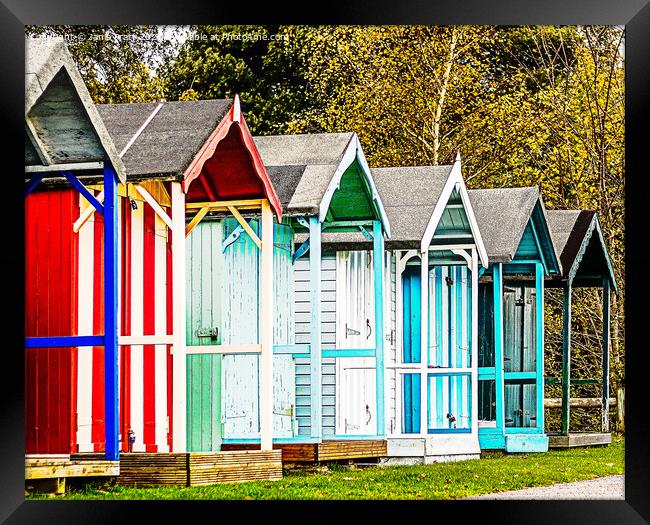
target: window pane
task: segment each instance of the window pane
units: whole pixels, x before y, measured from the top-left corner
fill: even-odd
[[[505,381],[505,427],[526,428],[537,426],[536,415],[536,386],[534,382],[513,381]]]
[[[470,428],[471,414],[469,402],[471,398],[470,377],[465,375],[446,376],[442,375],[429,375],[429,397],[428,426],[429,430],[439,429],[461,429]]]
[[[421,392],[420,388],[421,384],[421,379],[420,374],[403,374],[402,389],[403,387],[402,404],[402,433],[420,433],[420,418]]]
[[[479,380],[478,405],[478,417],[479,421],[496,421],[496,380]]]

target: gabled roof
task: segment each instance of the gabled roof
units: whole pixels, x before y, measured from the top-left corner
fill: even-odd
[[[536,213],[540,214],[546,230],[549,230],[547,215],[538,187],[524,187],[520,188],[503,188],[472,190],[467,191],[491,262],[510,262],[514,259],[529,221]],[[551,241],[549,231],[548,236],[548,251],[547,256],[551,257],[553,265],[560,269],[560,262],[555,245]]]
[[[392,232],[390,245],[396,247],[412,245],[418,246],[424,234],[435,207],[452,170],[452,165],[446,166],[430,166],[373,168],[372,173],[391,225]]]
[[[552,237],[557,251],[560,255],[563,270],[562,277],[578,284],[598,284],[597,279],[607,278],[615,290],[617,289],[616,282],[612,266],[604,240],[596,212],[588,210],[549,210],[547,214]]]
[[[514,259],[518,247],[535,205],[539,199],[539,189],[535,187],[524,187],[522,188],[507,188],[472,190],[468,191],[469,195],[485,244],[490,260],[494,262],[508,262]]]
[[[27,38],[26,43],[25,86],[25,166],[36,166],[96,162],[110,162],[120,180],[124,183],[125,177],[124,166],[69,51],[62,38]]]
[[[335,193],[341,186],[346,170],[357,161],[360,166],[360,176],[364,178],[364,183],[367,193],[375,214],[382,222],[386,233],[390,235],[389,222],[377,192],[356,133],[320,133],[310,134],[263,136],[254,137],[255,143],[275,187],[279,188],[278,192],[285,212],[294,215],[306,214],[318,216],[320,221],[324,221],[332,203]]]
[[[113,104],[98,104],[97,108],[119,152],[123,151],[129,142],[136,138],[122,156],[128,177],[133,178],[163,177],[181,176],[201,147],[224,117],[232,105],[232,100],[218,100]],[[138,132],[146,122],[146,127]]]
[[[99,111],[123,156],[128,178],[171,178],[182,179],[188,202],[220,200],[239,200],[267,197],[279,221],[282,214],[280,202],[262,162],[240,108],[239,96],[235,96],[234,101],[222,99],[193,101],[123,104],[98,105]]]

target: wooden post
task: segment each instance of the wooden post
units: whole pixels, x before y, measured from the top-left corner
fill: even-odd
[[[472,370],[471,383],[471,428],[473,434],[478,435],[478,343],[478,264],[479,256],[477,248],[471,248],[471,325],[470,330],[471,338],[471,366]]]
[[[625,418],[624,420],[625,413],[625,409],[624,405],[625,401],[625,391],[623,387],[618,387],[616,396],[617,412],[617,431],[623,433],[625,430]]]
[[[609,381],[609,358],[610,336],[610,284],[608,279],[603,279],[603,311],[602,356],[602,415],[601,428],[602,432],[609,432],[609,392],[610,388]]]
[[[112,166],[104,166],[104,191],[105,195],[104,210],[104,269],[105,273],[104,312],[105,321],[104,332],[105,399],[105,420],[106,460],[119,460],[119,414],[118,358],[117,321],[118,307],[118,212],[117,193],[118,181]]]
[[[544,431],[544,334],[544,266],[538,262],[535,266],[536,290],[536,368],[536,389],[537,393],[536,406],[536,426],[542,434]]]
[[[428,436],[428,415],[429,411],[428,400],[429,396],[428,363],[429,306],[428,301],[429,291],[428,246],[427,249],[421,252],[421,280],[420,287],[421,291],[420,332],[420,344],[421,348],[420,363],[420,436]]]
[[[273,229],[273,215],[269,201],[264,199],[261,206],[262,219],[261,273],[260,278],[261,306],[260,341],[261,345],[260,368],[260,391],[259,411],[261,442],[261,450],[271,451],[273,447],[273,321],[274,314],[273,295],[273,258],[274,254]]]
[[[562,403],[561,426],[561,434],[568,435],[570,428],[570,384],[571,362],[571,301],[572,283],[568,282],[564,288],[563,315],[563,339],[562,362]]]
[[[310,243],[309,258],[310,262],[310,309],[311,313],[310,326],[310,387],[311,407],[310,416],[311,437],[321,440],[322,436],[322,362],[321,339],[321,224],[317,217],[311,217],[309,221]]]
[[[381,222],[375,220],[373,223],[373,253],[374,275],[374,297],[375,319],[375,360],[376,382],[376,418],[377,428],[376,432],[378,436],[385,436],[385,429],[384,388],[384,368],[385,364],[384,357],[384,322],[383,318],[384,302],[384,247],[383,230]]]
[[[186,259],[185,248],[185,196],[182,190],[180,182],[171,182],[172,215],[172,269],[173,325],[173,356],[172,363],[173,371],[172,386],[173,390],[172,421],[172,452],[186,452],[186,351],[186,284],[185,263]]]
[[[495,379],[496,401],[496,412],[495,416],[497,428],[505,435],[504,386],[503,331],[503,267],[502,263],[496,263],[493,267],[493,292],[494,314],[494,335],[495,357]]]

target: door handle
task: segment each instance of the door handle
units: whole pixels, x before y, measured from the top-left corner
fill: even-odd
[[[367,336],[366,334],[366,339],[368,339],[372,333],[372,329],[370,325],[369,319],[366,319],[366,327],[368,331]]]
[[[366,412],[368,416],[368,418],[366,422],[366,425],[368,425],[371,419],[371,413],[369,409],[369,405],[367,403],[366,405]]]

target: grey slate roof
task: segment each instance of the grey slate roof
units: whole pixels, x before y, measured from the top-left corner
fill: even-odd
[[[321,133],[313,134],[263,136],[254,137],[254,141],[284,208],[286,212],[318,213],[320,204],[354,133]]]
[[[562,276],[567,277],[572,270],[578,256],[581,247],[593,223],[597,218],[596,212],[591,210],[548,210],[547,215],[552,238],[557,251],[560,255],[563,270]],[[617,289],[616,281],[606,247],[595,230],[592,230],[589,245],[585,253],[581,257],[576,275],[579,279],[584,277],[584,273],[591,274],[599,274],[603,277],[608,276],[615,290]]]
[[[468,191],[469,198],[487,251],[490,262],[510,262],[514,257],[533,209],[540,196],[538,187],[524,187],[522,188],[507,188],[472,190]]]
[[[25,165],[44,165],[38,153],[44,154],[53,164],[110,161],[121,181],[125,180],[125,170],[123,164],[71,55],[62,38],[26,38],[25,88],[25,117],[33,127],[39,146],[35,147],[26,130],[25,135]]]
[[[451,164],[444,166],[432,166],[373,168],[371,171],[391,225],[391,245],[408,244],[419,245],[435,207],[452,170]]]
[[[120,152],[158,106],[162,104],[161,108],[123,156],[127,176],[142,178],[157,176],[181,176],[200,149],[230,108],[233,100],[217,99],[214,100],[119,104],[107,104],[97,105],[100,114],[111,136]]]

